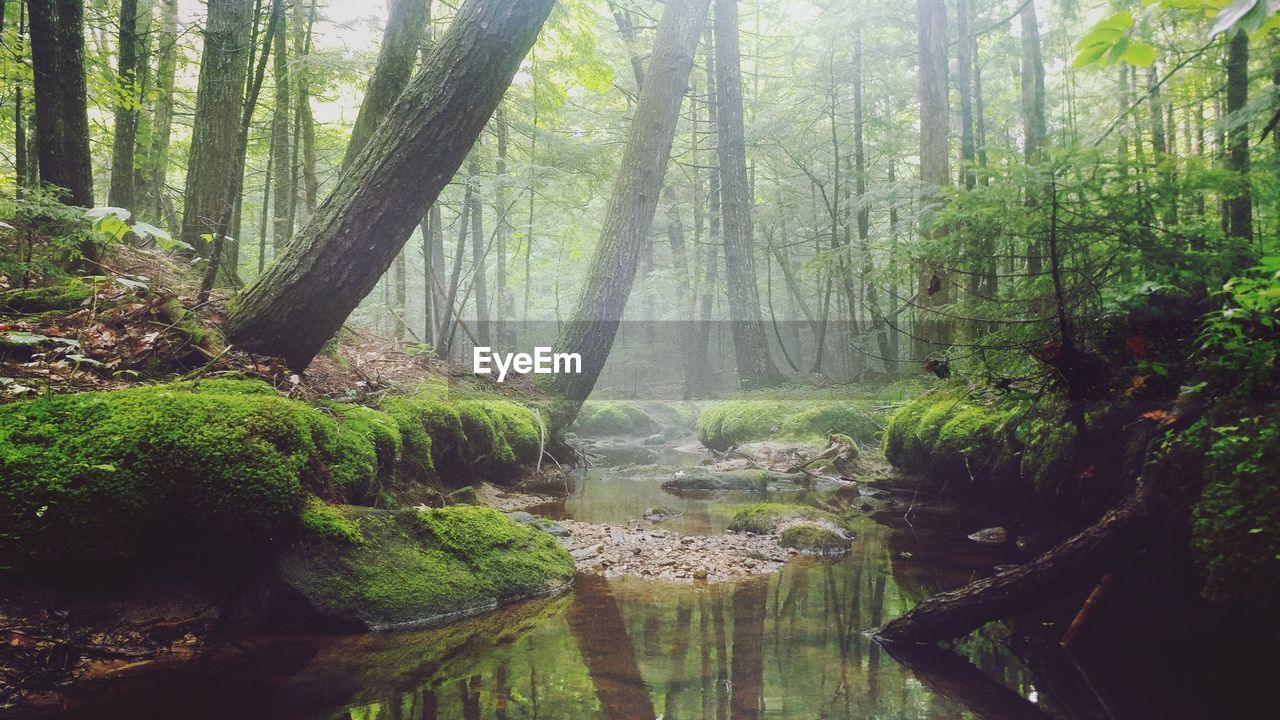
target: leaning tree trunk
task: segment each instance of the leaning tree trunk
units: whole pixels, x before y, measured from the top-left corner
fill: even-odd
[[[181,239],[193,246],[200,255],[208,258],[219,221],[228,205],[234,202],[232,177],[238,154],[238,138],[248,72],[249,34],[254,6],[253,0],[210,0],[208,19],[206,24],[184,196],[185,202],[181,231]]]
[[[87,113],[82,0],[31,0],[29,4],[30,16],[30,32],[35,108],[35,139],[40,181],[63,189],[67,192],[66,201],[75,206],[90,207],[94,202]]]
[[[711,0],[667,0],[657,31],[646,79],[639,96],[621,166],[606,213],[602,235],[586,277],[586,284],[576,309],[559,340],[559,350],[581,354],[582,373],[553,375],[548,388],[564,400],[552,424],[567,427],[592,389],[609,354],[620,322],[655,212],[700,31]]]
[[[427,209],[456,172],[497,105],[551,9],[555,0],[527,0],[518,4],[497,0],[467,0],[459,9],[451,27],[334,190],[317,209],[283,255],[239,297],[226,323],[230,340],[242,348],[283,357],[295,368],[304,369],[391,265]]]
[[[716,0],[714,31],[717,80],[716,88],[719,117],[719,137],[718,148],[726,276],[734,345],[740,385],[745,388],[770,386],[781,381],[782,375],[772,360],[761,314],[754,262],[750,210],[751,198],[746,169],[742,89],[739,53],[737,0]]]
[[[374,73],[369,82],[353,128],[342,164],[343,171],[350,167],[355,158],[368,142],[374,131],[390,111],[409,81],[428,18],[427,0],[392,0]]]

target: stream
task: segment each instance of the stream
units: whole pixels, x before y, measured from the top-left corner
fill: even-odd
[[[958,587],[1018,558],[1013,548],[978,545],[964,537],[991,520],[924,504],[907,518],[900,508],[856,520],[851,552],[836,559],[793,558],[776,572],[727,583],[674,584],[630,577],[611,578],[580,573],[571,594],[524,603],[440,629],[402,633],[346,635],[259,635],[221,640],[192,658],[161,660],[144,670],[112,669],[68,687],[69,717],[411,720],[442,718],[637,719],[1092,717],[1095,708],[1059,704],[1036,679],[1064,663],[1039,652],[1033,668],[1011,652],[993,625],[956,648],[973,663],[924,664],[912,671],[864,635],[934,592]],[[657,478],[627,477],[597,468],[580,474],[569,497],[530,510],[551,518],[622,524],[639,519],[648,507],[663,505],[684,513],[660,525],[671,534],[723,533],[730,516],[717,506],[745,501],[741,492],[689,497],[664,493]],[[678,467],[698,463],[700,454],[686,450],[663,453],[660,463]]]

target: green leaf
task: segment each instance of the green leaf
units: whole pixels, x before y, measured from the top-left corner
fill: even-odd
[[[1120,57],[1120,61],[1139,67],[1150,67],[1156,58],[1156,49],[1146,42],[1138,41],[1130,44]]]
[[[29,332],[15,331],[9,331],[0,336],[0,341],[12,345],[37,345],[52,339],[47,336]]]
[[[98,464],[90,467],[93,469],[102,470],[108,472],[116,472],[117,468],[111,464]]]
[[[1247,15],[1259,4],[1259,0],[1236,0],[1232,4],[1218,13],[1210,33],[1211,39],[1230,30]]]

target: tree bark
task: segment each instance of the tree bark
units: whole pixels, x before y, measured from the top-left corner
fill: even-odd
[[[619,173],[606,212],[602,233],[585,280],[586,284],[570,322],[566,326],[558,343],[559,351],[581,354],[582,373],[553,375],[547,387],[563,400],[552,425],[566,427],[591,391],[607,359],[632,286],[643,245],[647,242],[669,157],[701,27],[711,0],[668,0],[659,23],[646,79],[637,103]]]
[[[497,348],[509,347],[506,322],[510,312],[507,293],[507,270],[508,242],[512,234],[511,224],[507,218],[511,209],[508,205],[507,179],[507,164],[509,140],[509,126],[504,104],[500,103],[495,114],[497,141],[496,180],[494,210],[494,216],[499,226],[496,233],[495,249],[496,253],[495,263],[494,322],[493,343]]]
[[[409,81],[428,17],[427,0],[390,0],[389,12],[375,69],[366,89],[348,144],[341,167],[344,173],[367,143],[373,132],[389,112]]]
[[[152,176],[148,179],[151,204],[150,211],[154,217],[163,218],[165,225],[174,237],[180,236],[180,228],[176,216],[172,213],[170,204],[166,200],[168,196],[167,176],[173,113],[173,104],[178,48],[177,0],[160,0],[161,18],[157,35],[158,57],[155,80],[157,97],[152,123],[151,146],[149,152],[149,165]]]
[[[1227,169],[1239,174],[1244,188],[1228,200],[1229,228],[1228,235],[1249,242],[1253,236],[1251,190],[1247,174],[1249,170],[1249,124],[1240,120],[1234,124],[1228,135]],[[1243,110],[1248,100],[1248,71],[1249,45],[1248,35],[1242,31],[1237,31],[1230,41],[1226,68],[1227,74],[1227,98],[1226,111],[1230,116]]]
[[[83,0],[29,0],[32,65],[34,81],[35,123],[37,130],[35,140],[41,182],[65,189],[65,200],[72,205],[90,208],[94,203],[86,93]]]
[[[271,232],[273,257],[278,257],[290,239],[292,232],[290,223],[289,210],[293,190],[291,182],[291,140],[289,124],[290,116],[290,61],[288,53],[287,22],[283,17],[282,23],[273,41],[274,59],[273,63],[274,97],[271,120],[271,160],[272,168],[270,181],[273,187]]]
[[[467,164],[468,170],[468,181],[471,185],[470,212],[472,275],[472,292],[475,300],[476,314],[477,336],[482,345],[491,345],[488,326],[489,315],[486,266],[485,268],[486,252],[483,225],[483,201],[480,195],[480,174],[478,161],[473,153]]]
[[[920,177],[923,187],[922,203],[936,203],[941,188],[950,184],[948,155],[949,121],[947,33],[946,28],[946,9],[944,0],[917,0],[917,13],[919,52],[920,150]],[[915,360],[922,361],[932,353],[950,347],[951,329],[948,322],[935,316],[932,308],[950,302],[951,281],[941,262],[927,258],[919,267],[919,291],[916,298],[917,320],[915,330]]]
[[[253,4],[251,0],[210,0],[197,94],[195,116],[188,164],[181,238],[194,247],[199,255],[209,259],[218,223],[228,205],[234,202],[233,176],[238,152],[238,139],[248,67],[249,30],[252,23]]]
[[[138,69],[138,0],[121,0],[117,75],[116,79],[118,96],[114,116],[112,163],[108,200],[110,206],[135,209],[135,147],[138,124],[138,108],[140,100]]]
[[[716,89],[719,118],[718,152],[721,180],[721,207],[723,214],[723,242],[730,313],[740,387],[746,389],[775,385],[784,378],[772,360],[761,315],[754,260],[754,251],[750,213],[751,197],[746,170],[745,137],[738,29],[737,0],[716,0],[714,28],[717,82]]]
[[[459,167],[497,105],[550,10],[554,0],[530,0],[517,4],[491,0],[467,0],[459,9],[451,27],[347,173],[279,259],[240,296],[228,319],[228,337],[242,348],[284,357],[293,368],[304,369],[388,268],[428,208]]]
[[[1025,2],[1022,7],[1020,13],[1022,52],[1021,95],[1022,116],[1024,131],[1024,157],[1028,163],[1034,163],[1044,146],[1047,132],[1045,114],[1045,89],[1044,70],[1037,14],[1034,2]]]
[[[708,162],[708,183],[706,197],[707,204],[708,238],[706,244],[706,258],[703,273],[702,293],[699,303],[698,317],[693,327],[686,362],[686,381],[683,395],[685,400],[691,399],[695,392],[704,393],[711,384],[711,374],[709,356],[710,330],[718,280],[718,252],[721,245],[720,225],[720,177],[717,157],[712,157]],[[711,33],[707,33],[705,41],[706,104],[708,124],[707,137],[719,138],[718,110],[716,95],[714,39]]]

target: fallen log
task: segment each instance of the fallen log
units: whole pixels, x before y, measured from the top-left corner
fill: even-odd
[[[1096,584],[1104,575],[1131,565],[1145,552],[1156,548],[1173,518],[1173,504],[1164,491],[1178,460],[1166,457],[1145,467],[1132,492],[1095,523],[1027,563],[1003,571],[953,591],[933,595],[907,613],[870,634],[881,643],[932,644],[961,637],[989,622],[1037,609],[1068,592]],[[1152,442],[1168,432],[1189,425],[1203,410],[1202,402],[1190,395],[1180,397],[1164,420],[1146,427],[1131,445],[1139,450],[1129,455],[1127,464],[1135,470],[1145,465]]]
[[[1143,482],[1137,489],[1096,523],[1029,562],[1006,570],[958,589],[932,596],[910,611],[873,633],[874,638],[884,643],[930,644],[963,636],[990,621],[1033,610],[1070,591],[1097,582],[1101,576],[1130,564],[1146,549],[1163,503],[1156,492]]]

